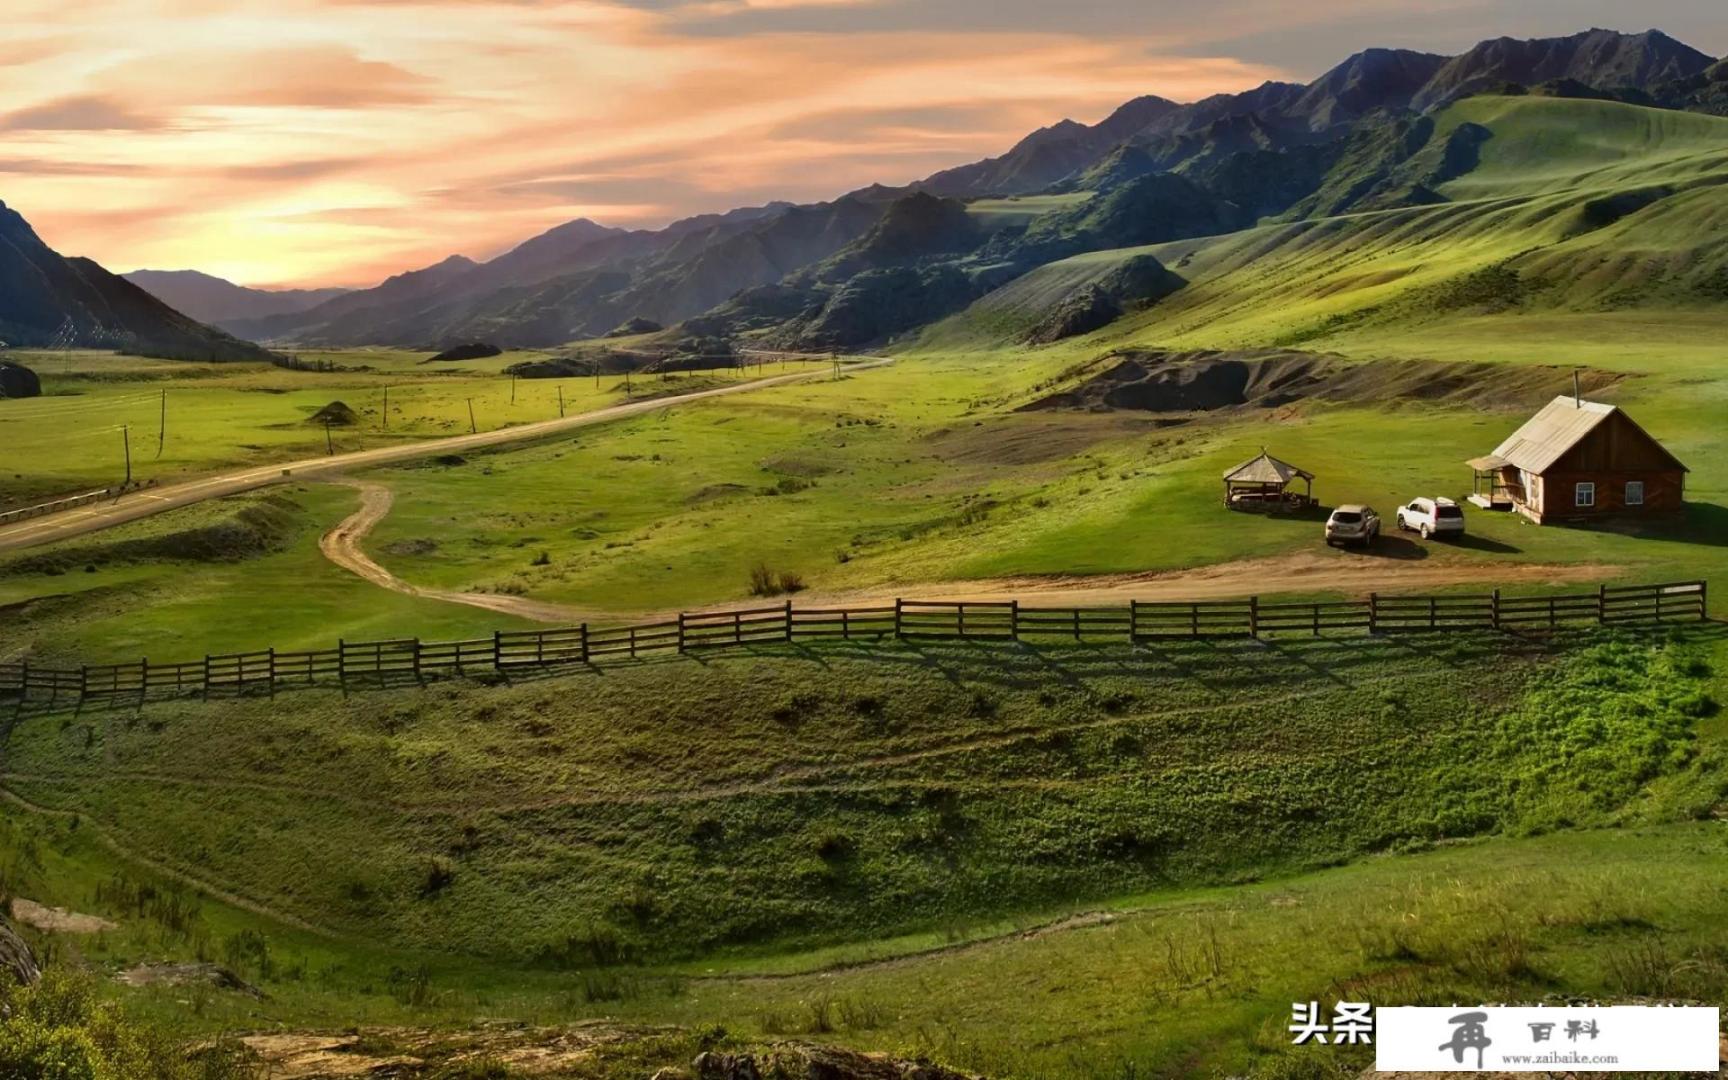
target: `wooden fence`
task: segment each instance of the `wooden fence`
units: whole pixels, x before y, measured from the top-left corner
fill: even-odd
[[[68,669],[24,663],[0,664],[0,696],[48,701],[268,692],[297,685],[375,683],[577,666],[649,655],[812,639],[883,639],[1139,641],[1348,632],[1375,634],[1461,631],[1537,631],[1584,625],[1652,624],[1703,620],[1708,616],[1705,581],[1603,587],[1591,593],[1519,597],[1493,593],[1437,596],[1371,596],[1361,600],[1267,603],[1258,598],[1185,602],[1131,602],[1125,606],[1054,607],[1005,602],[895,601],[892,605],[796,609],[791,603],[725,612],[686,613],[658,622],[608,628],[574,627],[532,631],[499,631],[486,638],[439,642],[407,638],[362,642],[339,641],[333,649],[290,652],[269,650],[206,656],[202,660],[178,663],[139,662]]]

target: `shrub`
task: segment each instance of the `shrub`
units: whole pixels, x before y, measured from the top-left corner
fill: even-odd
[[[770,597],[794,593],[804,590],[807,586],[803,576],[793,571],[775,571],[764,563],[760,563],[751,569],[749,579],[750,596]]]

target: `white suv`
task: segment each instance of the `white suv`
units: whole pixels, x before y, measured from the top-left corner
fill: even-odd
[[[1400,507],[1397,513],[1397,525],[1402,530],[1419,532],[1423,539],[1439,536],[1460,536],[1466,531],[1463,512],[1456,502],[1448,498],[1416,498],[1408,504]]]

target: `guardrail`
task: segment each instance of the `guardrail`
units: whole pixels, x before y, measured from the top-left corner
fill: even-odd
[[[1001,602],[895,600],[892,605],[796,609],[791,603],[730,611],[689,613],[656,622],[604,628],[580,626],[531,631],[499,631],[486,638],[437,642],[408,638],[339,643],[332,649],[289,652],[270,650],[210,655],[196,661],[163,664],[146,659],[124,664],[58,668],[27,663],[0,663],[0,696],[46,701],[249,693],[303,685],[401,681],[577,666],[658,654],[814,639],[884,639],[1141,641],[1349,632],[1374,634],[1544,630],[1583,625],[1659,624],[1707,618],[1707,585],[1703,580],[1645,585],[1604,586],[1589,594],[1507,596],[1499,592],[1434,596],[1371,596],[1362,600],[1265,603],[1258,597],[1236,600],[1131,602],[1124,606],[1054,607]]]

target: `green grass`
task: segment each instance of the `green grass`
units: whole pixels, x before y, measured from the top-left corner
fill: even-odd
[[[446,686],[403,694],[300,694],[291,713],[264,701],[151,706],[139,712],[20,717],[8,739],[5,786],[49,811],[0,823],[0,890],[114,918],[120,930],[56,943],[56,961],[110,972],[149,960],[203,958],[230,965],[269,997],[158,988],[123,992],[129,1008],[171,1030],[461,1024],[477,1014],[547,1024],[594,1018],[729,1032],[739,1042],[795,1037],[915,1054],[1005,1077],[1121,1075],[1123,1071],[1265,1073],[1366,1061],[1292,1060],[1282,1033],[1291,1000],[1369,999],[1378,1004],[1648,995],[1716,1000],[1728,986],[1722,880],[1728,846],[1710,818],[1724,803],[1721,637],[1709,631],[1666,637],[1587,636],[1518,657],[1497,641],[1294,641],[1269,648],[834,648],[660,663],[508,688]],[[692,1046],[677,1040],[655,1064],[687,1064]]]
[[[10,605],[0,657],[75,664],[135,661],[142,657],[169,662],[272,647],[282,650],[330,647],[339,638],[374,640],[397,636],[458,639],[526,625],[503,615],[381,590],[329,563],[317,549],[320,535],[359,505],[353,488],[315,485],[283,487],[174,510],[83,538],[0,556],[0,606]]]
[[[230,467],[291,460],[335,450],[342,452],[469,432],[471,402],[474,426],[483,431],[559,416],[559,391],[570,414],[622,402],[624,376],[516,381],[501,373],[504,366],[547,354],[514,352],[479,361],[425,365],[423,353],[374,349],[299,353],[305,363],[328,362],[338,371],[298,371],[253,364],[200,365],[97,353],[15,353],[15,358],[43,376],[43,397],[3,403],[0,413],[0,505],[8,506],[119,483],[126,473],[122,427],[130,429],[133,479],[167,482]],[[738,371],[698,375],[634,376],[633,390],[653,394],[747,375]],[[361,416],[358,426],[334,429],[328,446],[323,425],[308,422],[313,413],[339,399]],[[157,454],[166,392],[166,434]],[[388,387],[389,416],[382,412]]]
[[[1713,804],[1715,756],[1696,746],[1691,725],[1710,710],[1708,640],[1695,645],[1592,639],[1557,654],[1469,636],[1417,643],[1352,639],[1158,647],[841,646],[682,659],[515,687],[444,686],[380,697],[305,690],[291,701],[154,704],[135,714],[24,717],[7,743],[6,786],[34,803],[87,816],[128,848],[302,920],[412,948],[459,940],[473,954],[581,966],[600,940],[623,956],[663,957],[857,940],[1146,889],[1241,880],[1443,838],[1615,822],[1649,782],[1689,776],[1685,806]],[[1453,694],[1460,669],[1473,672],[1469,701]]]

